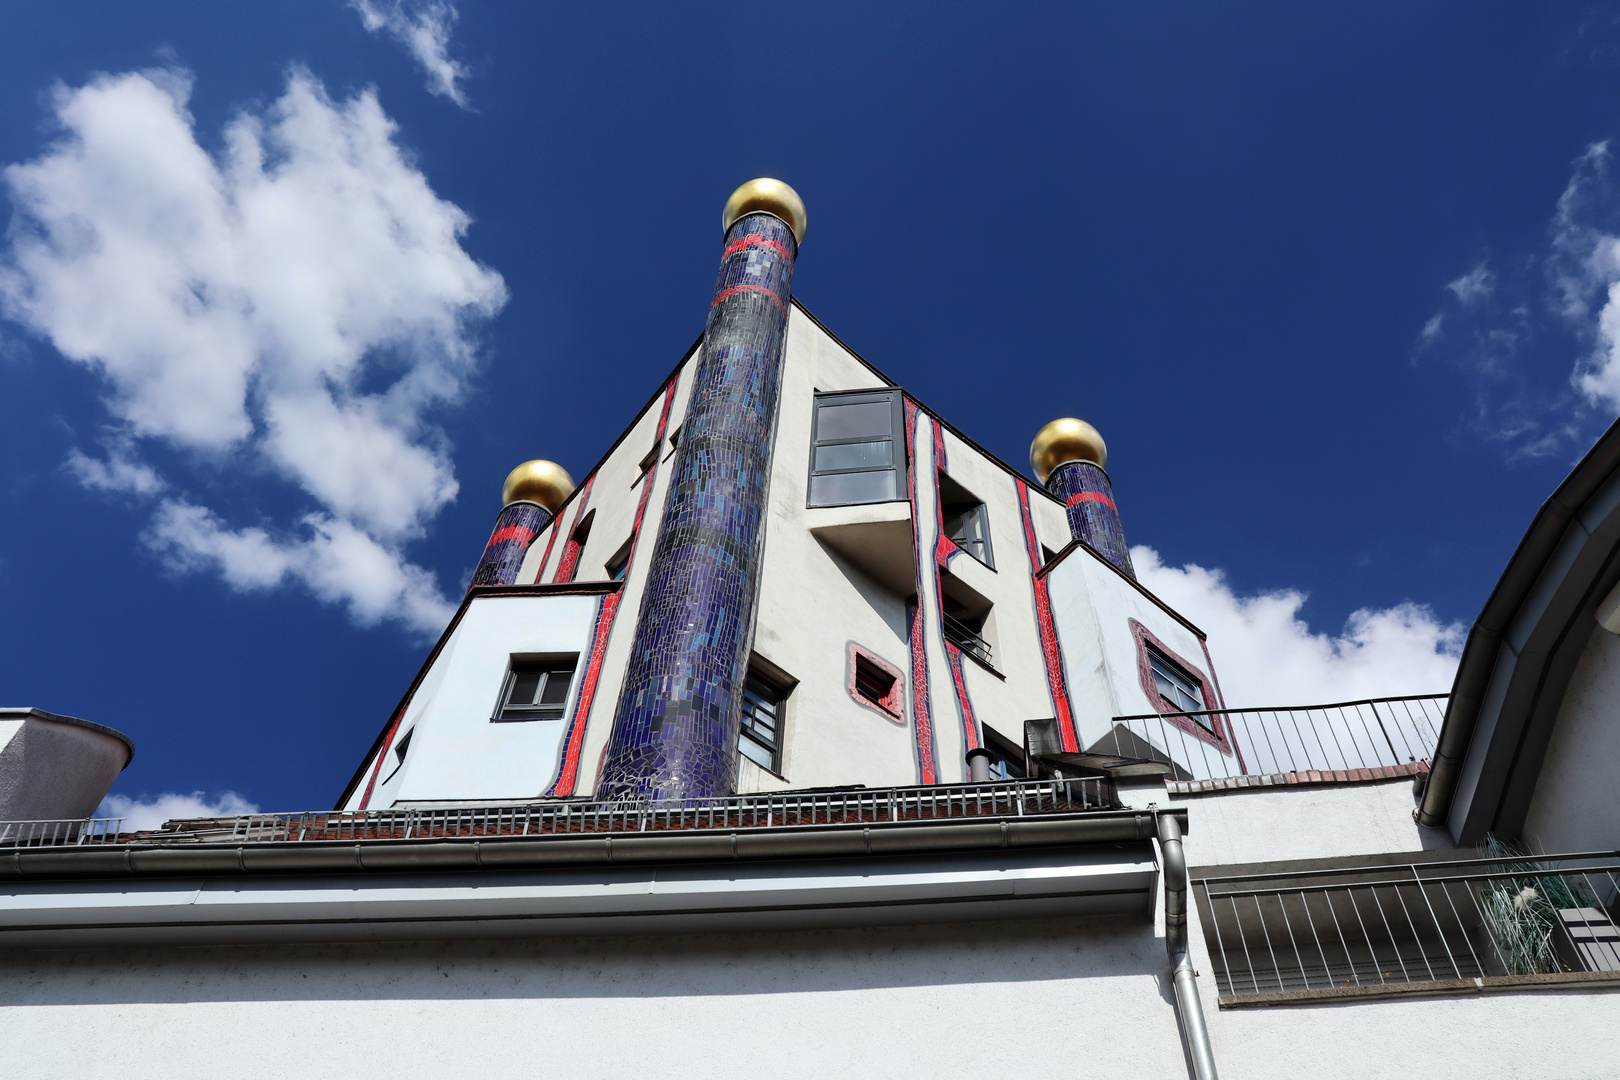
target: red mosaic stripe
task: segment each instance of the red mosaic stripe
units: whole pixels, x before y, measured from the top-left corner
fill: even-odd
[[[1039,573],[1042,563],[1033,523],[1027,483],[1021,477],[1016,481],[1027,554],[1031,569],[1031,579],[1035,611],[1049,690],[1059,727],[1063,750],[1072,753],[1080,752],[1063,666],[1063,658],[1052,617],[1049,593],[1045,576]]]
[[[406,706],[402,704],[390,722],[389,728],[383,744],[378,753],[372,773],[357,809],[363,810],[367,808],[378,778],[382,764],[385,760],[403,716]]]
[[[950,557],[961,553],[961,549],[945,535],[943,524],[943,510],[937,481],[938,473],[948,468],[942,426],[936,418],[930,417],[934,447],[933,465],[936,538],[935,545],[935,595],[938,601],[940,616],[940,632],[952,678],[959,718],[961,722],[966,750],[978,749],[982,744],[981,732],[966,685],[961,650],[945,637],[943,599],[939,575],[940,569],[947,567]]]
[[[514,539],[526,544],[533,539],[534,531],[522,525],[510,525],[494,531],[486,545],[486,552],[497,544]]]
[[[565,583],[573,581],[582,549],[582,544],[575,540],[574,535],[587,509],[595,477],[594,471],[586,480],[573,516],[573,520],[568,529],[568,537],[557,568],[553,575],[552,583]]]
[[[771,238],[756,235],[742,237],[727,244],[723,251],[722,260],[750,247],[763,247],[772,251],[783,259],[791,260],[793,255],[784,244]]]
[[[772,289],[757,285],[739,285],[722,290],[716,294],[711,304],[711,309],[726,299],[737,294],[747,292],[755,292],[768,296],[779,309],[785,310],[785,306],[781,298]]]
[[[914,530],[914,555],[917,565],[917,600],[910,613],[910,631],[909,640],[914,740],[917,758],[920,784],[934,784],[938,782],[938,765],[932,724],[923,604],[923,566],[919,522],[914,436],[918,412],[917,404],[907,396],[904,400],[908,490]]]
[[[1065,501],[1065,507],[1072,507],[1082,502],[1094,502],[1105,506],[1109,509],[1117,512],[1117,507],[1113,500],[1105,494],[1098,492],[1079,492],[1068,497]]]
[[[577,784],[580,755],[590,708],[595,695],[607,646],[624,591],[628,587],[637,552],[643,520],[661,461],[655,459],[644,480],[633,525],[630,550],[627,556],[623,578],[624,584],[620,591],[602,597],[593,627],[592,648],[587,668],[565,739],[565,754],[557,779],[546,792],[547,796],[566,797],[572,795]],[[655,445],[661,447],[667,432],[667,424],[679,378],[678,373],[667,384],[658,425]]]

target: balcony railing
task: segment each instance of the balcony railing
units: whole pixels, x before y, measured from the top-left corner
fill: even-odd
[[[0,821],[0,847],[50,847],[96,845],[116,842],[123,833],[124,818],[97,819]]]
[[[1445,694],[1414,697],[1384,698],[1314,706],[1141,715],[1114,718],[1111,731],[1086,749],[1092,752],[1147,758],[1172,763],[1174,780],[1192,782],[1232,777],[1310,778],[1334,781],[1421,772],[1434,754],[1448,699]]]
[[[1620,981],[1620,928],[1615,919],[1620,851],[1527,857],[1499,854],[1477,859],[1202,879],[1194,884],[1222,1005],[1260,1004],[1338,996],[1373,996],[1417,990],[1469,989],[1565,981]]]
[[[942,613],[945,637],[964,652],[971,654],[988,667],[994,667],[992,648],[986,640],[976,631],[949,615]]]
[[[60,828],[30,832],[29,844],[78,842],[74,836],[101,835],[104,842],[169,844],[206,842],[261,843],[300,841],[415,840],[437,838],[660,832],[674,830],[742,830],[1064,814],[1117,808],[1108,783],[1100,779],[1071,779],[895,788],[789,792],[649,803],[566,801],[508,806],[396,809],[379,811],[279,813],[171,821],[160,830],[109,836],[107,820],[44,823],[0,823],[0,847],[21,842],[3,839],[11,825],[52,825]]]

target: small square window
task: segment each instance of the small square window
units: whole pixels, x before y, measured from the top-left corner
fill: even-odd
[[[639,463],[639,471],[636,479],[632,484],[632,488],[647,476],[648,472],[658,463],[661,443],[655,443]]]
[[[786,697],[786,690],[751,670],[746,680],[738,747],[740,755],[773,772],[780,774],[782,705]]]
[[[1200,682],[1149,645],[1147,652],[1155,686],[1162,697],[1174,708],[1183,712],[1199,712],[1206,708],[1201,692]]]
[[[386,784],[402,767],[406,758],[411,740],[414,733],[414,726],[395,744],[393,751],[396,758],[396,765],[381,782]]]
[[[577,662],[574,657],[564,660],[533,662],[514,662],[508,674],[496,721],[501,722],[562,719]]]

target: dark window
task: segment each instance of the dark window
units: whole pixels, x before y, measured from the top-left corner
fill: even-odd
[[[940,473],[938,487],[942,521],[945,533],[957,546],[988,566],[994,568],[987,514],[984,503],[944,473]]]
[[[887,501],[905,498],[904,407],[899,389],[816,395],[812,437],[813,441],[808,506],[830,506]]]
[[[984,633],[991,609],[991,605],[957,578],[941,570],[940,579],[944,637],[966,653],[994,670],[993,650]]]
[[[740,755],[773,772],[780,773],[781,743],[781,708],[786,696],[784,689],[751,671],[746,679],[738,748]]]
[[[575,657],[562,660],[514,662],[508,674],[497,721],[520,721],[562,719],[576,665]]]
[[[1042,543],[1041,550],[1043,559],[1042,566],[1050,564],[1056,558],[1058,553]]]
[[[985,747],[992,754],[991,775],[993,780],[1025,779],[1025,763],[1023,747],[989,726],[985,726],[983,730]]]
[[[605,567],[610,580],[619,581],[624,580],[633,544],[633,536],[631,540],[627,540],[608,562]]]
[[[639,471],[636,479],[632,484],[632,488],[643,479],[658,461],[661,444],[655,444],[639,463]]]
[[[866,657],[857,653],[855,660],[855,684],[857,693],[868,702],[887,712],[894,713],[898,712],[895,691],[898,680],[895,675],[881,668]]]
[[[1160,694],[1173,708],[1185,712],[1198,712],[1207,708],[1201,693],[1201,680],[1190,674],[1151,646],[1147,646],[1147,654],[1155,686]]]
[[[403,766],[414,731],[414,727],[405,734],[393,748],[396,759],[396,765],[384,779],[381,783],[387,783],[399,770]]]

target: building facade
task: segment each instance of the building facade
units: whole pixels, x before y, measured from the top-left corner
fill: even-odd
[[[1609,704],[1620,669],[1620,430],[1609,432],[1544,509],[1474,628],[1452,693],[1282,709],[1227,707],[1206,634],[1136,581],[1102,436],[1078,419],[1057,420],[1035,436],[1029,475],[995,457],[844,344],[790,293],[806,212],[786,185],[756,180],[727,203],[719,274],[704,333],[579,483],[544,460],[515,469],[465,599],[331,811],[172,822],[147,834],[92,820],[0,822],[0,1025],[13,1076],[504,1076],[999,1075],[1068,1068],[1122,1077],[1609,1076],[1620,1014],[1620,813],[1605,764],[1620,724]]]

